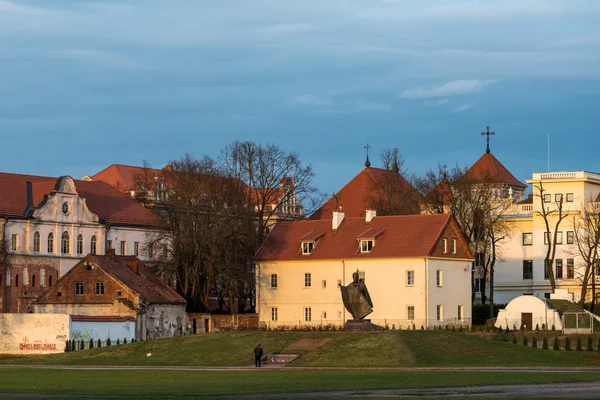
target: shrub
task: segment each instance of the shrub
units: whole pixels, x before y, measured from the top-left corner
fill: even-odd
[[[571,345],[569,337],[567,336],[565,339],[565,345],[564,343],[565,349],[565,351],[571,351]]]
[[[422,324],[420,329],[423,330],[424,330],[424,326]]]
[[[535,336],[533,336],[532,341],[532,346],[533,348],[537,348],[537,340]]]
[[[459,327],[459,332],[463,333],[461,332],[463,332],[463,328],[461,324]]]
[[[517,328],[515,324],[513,324],[513,331],[517,331]]]
[[[502,342],[508,342],[508,337],[507,336],[503,336],[502,338]]]
[[[75,339],[72,339],[71,342],[71,351],[75,351],[77,350],[76,346],[76,342]]]
[[[542,326],[542,330],[546,330],[546,326],[543,322]]]
[[[140,338],[140,342],[144,342],[143,338]]]
[[[97,348],[101,348],[102,346],[101,340],[100,337],[97,341],[97,345],[96,346]]]
[[[517,337],[515,336],[513,336],[512,342],[513,344],[517,344]]]
[[[540,330],[539,325],[540,324],[536,324],[535,330],[538,331]]]
[[[123,344],[127,344],[127,340],[128,339],[124,338]]]
[[[542,344],[542,349],[547,350],[549,349],[548,345],[548,341],[546,336],[545,338],[544,336]]]
[[[555,337],[553,343],[553,350],[560,350],[560,346],[558,337]]]
[[[412,325],[412,329],[415,330],[416,330],[416,327],[414,323]]]
[[[577,338],[576,347],[576,351],[582,351],[582,345],[580,337]]]
[[[89,343],[89,349],[92,349],[94,346],[94,342],[92,338],[90,338]]]
[[[64,351],[66,352],[70,352],[71,350],[71,342],[70,340],[66,340],[65,349]]]
[[[111,342],[110,338],[111,337],[107,338],[106,342],[106,346],[111,346]]]
[[[120,345],[120,340],[121,339],[117,338],[116,345]]]
[[[555,331],[556,329],[555,330],[555,326],[553,323],[552,327],[552,331]]]
[[[591,336],[589,337],[588,338],[587,345],[587,349],[588,351],[592,351],[594,350],[593,347],[593,340]]]
[[[520,331],[524,332],[525,330],[525,326],[521,323],[520,327]]]
[[[452,329],[452,332],[456,332],[456,328],[453,324],[451,331]]]
[[[526,335],[524,335],[523,338],[523,346],[528,346],[528,340]]]
[[[81,339],[80,342],[80,350],[84,350],[85,348],[85,344],[83,339]]]
[[[135,337],[134,339],[133,337],[131,340],[132,343],[135,343],[136,341]]]
[[[508,324],[506,326],[505,333],[509,333],[509,329]]]

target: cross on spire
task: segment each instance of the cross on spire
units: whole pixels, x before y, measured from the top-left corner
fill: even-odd
[[[490,132],[490,130],[489,126],[486,126],[487,130],[486,132],[482,132],[482,136],[485,135],[487,136],[487,144],[486,153],[490,154],[490,144],[489,146],[490,140],[490,135],[495,135],[495,132]]]
[[[371,166],[371,164],[369,160],[369,150],[371,146],[367,143],[364,147],[365,150],[366,148],[366,160],[364,164],[366,168]]]

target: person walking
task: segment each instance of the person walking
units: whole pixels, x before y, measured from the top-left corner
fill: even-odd
[[[260,367],[261,365],[261,359],[263,355],[263,350],[260,344],[259,343],[255,349],[254,348],[255,361],[255,365],[256,367]]]

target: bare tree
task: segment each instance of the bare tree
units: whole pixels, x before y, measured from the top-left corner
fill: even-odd
[[[382,163],[384,169],[397,172],[403,176],[406,172],[404,167],[405,161],[399,153],[399,148],[386,148],[381,151],[380,155],[380,159]]]
[[[555,293],[556,285],[553,267],[555,259],[557,242],[560,224],[567,216],[563,209],[563,196],[561,195],[553,202],[550,194],[546,192],[541,181],[534,185],[534,195],[540,199],[540,210],[536,213],[543,218],[545,228],[544,235],[544,240],[547,247],[544,262],[545,271],[550,283],[552,293]],[[555,226],[550,226],[553,221]]]
[[[429,170],[422,176],[416,176],[412,177],[413,186],[422,194],[423,200],[421,203],[421,212],[428,214],[440,214],[449,212],[453,201],[453,194],[452,183],[457,181],[466,173],[466,168],[462,168],[457,165],[451,169],[444,165],[439,164],[436,170]]]
[[[584,264],[584,271],[581,277],[581,291],[580,295],[579,308],[583,310],[590,283],[592,287],[592,297],[591,312],[594,313],[595,299],[595,277],[600,259],[598,252],[600,244],[600,204],[594,201],[588,201],[583,204],[579,213],[573,216],[574,238],[577,248],[577,255],[580,256]]]
[[[133,178],[135,186],[135,199],[147,207],[153,204],[151,193],[155,192],[157,179],[156,172],[151,167],[149,163],[144,159],[140,172],[136,173]]]

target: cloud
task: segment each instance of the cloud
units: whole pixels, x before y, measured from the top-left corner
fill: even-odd
[[[464,104],[453,109],[452,111],[455,112],[463,112],[468,110],[472,108],[473,107],[473,103],[467,103],[469,104]]]
[[[331,101],[326,99],[320,98],[314,95],[302,94],[303,95],[298,95],[294,100],[295,105],[296,104],[303,105],[331,105]]]
[[[362,101],[364,100],[357,100],[355,104],[355,110],[358,112],[381,111],[389,111],[393,108],[390,105],[383,103],[372,102],[374,103],[366,102]]]
[[[447,104],[449,101],[449,99],[447,98],[443,98],[441,99],[436,101],[436,104],[443,105]]]
[[[493,83],[493,80],[455,80],[433,88],[414,88],[408,89],[398,95],[398,97],[408,99],[421,99],[445,97],[476,93],[482,92],[485,87]]]

